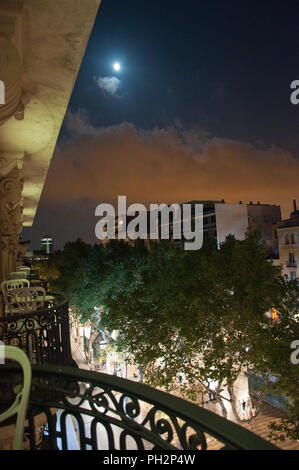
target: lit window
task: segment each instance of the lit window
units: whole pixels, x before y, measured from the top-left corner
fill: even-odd
[[[277,321],[278,317],[277,310],[276,308],[271,308],[271,317],[273,321]]]

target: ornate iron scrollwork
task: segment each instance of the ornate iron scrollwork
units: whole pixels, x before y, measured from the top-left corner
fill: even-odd
[[[33,368],[32,390],[29,403],[28,418],[30,423],[34,423],[37,417],[43,416],[46,429],[47,448],[52,449],[77,449],[111,450],[115,449],[146,450],[164,449],[173,450],[208,450],[212,437],[219,442],[219,448],[236,449],[274,449],[273,445],[237,425],[191,403],[145,385],[105,374],[65,367],[41,366],[36,364]],[[11,398],[13,394],[13,386],[9,387],[7,367],[5,374],[6,380],[0,380],[0,404],[5,395]],[[30,433],[30,449],[37,448],[36,438],[38,430]],[[16,384],[16,372],[11,370],[11,383]]]
[[[0,338],[6,345],[15,345],[24,350],[30,359],[31,363],[38,363],[68,365],[74,365],[71,355],[70,340],[68,304],[63,297],[53,293],[54,300],[49,308],[26,314],[19,314],[0,318]]]

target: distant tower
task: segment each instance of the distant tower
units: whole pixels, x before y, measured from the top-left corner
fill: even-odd
[[[47,254],[49,254],[53,253],[53,240],[51,236],[44,234],[41,239],[41,251],[42,251]]]

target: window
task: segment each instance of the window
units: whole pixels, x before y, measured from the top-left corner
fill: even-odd
[[[287,233],[285,236],[285,244],[289,244],[289,236]]]
[[[290,272],[290,279],[291,281],[295,281],[296,279],[296,273],[294,272]]]
[[[293,232],[291,235],[291,244],[295,244],[295,235]]]
[[[290,264],[294,264],[295,262],[295,258],[294,253],[289,253],[289,262]]]
[[[278,319],[277,309],[275,308],[271,308],[271,316],[273,321],[277,321]]]

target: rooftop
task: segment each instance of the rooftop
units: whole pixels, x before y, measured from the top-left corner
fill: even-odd
[[[284,220],[279,223],[278,224],[278,229],[281,228],[295,227],[299,227],[299,210],[297,209],[296,200],[293,201],[294,211],[290,214],[290,218]]]

